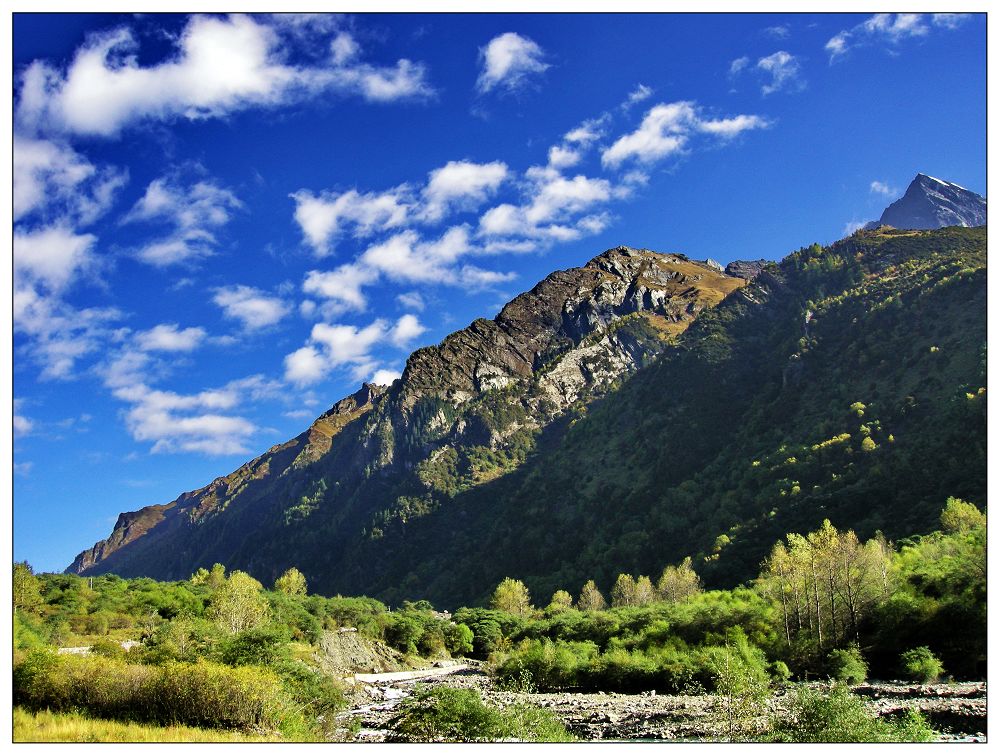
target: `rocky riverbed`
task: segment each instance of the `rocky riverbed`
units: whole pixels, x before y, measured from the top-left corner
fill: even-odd
[[[473,662],[469,667],[448,675],[424,679],[392,681],[372,684],[356,683],[351,693],[353,707],[339,717],[352,740],[363,742],[383,742],[394,739],[389,723],[396,714],[398,706],[419,685],[477,688],[488,703],[501,708],[516,703],[528,703],[552,711],[576,737],[586,741],[673,740],[727,740],[723,701],[716,695],[665,695],[652,691],[636,695],[608,693],[520,693],[498,690],[479,665]],[[893,716],[908,708],[918,709],[946,741],[986,741],[986,683],[964,683],[933,685],[912,685],[901,683],[869,683],[852,689],[864,698],[872,710],[884,716]],[[785,694],[780,692],[770,700],[769,711],[777,713],[784,709]]]

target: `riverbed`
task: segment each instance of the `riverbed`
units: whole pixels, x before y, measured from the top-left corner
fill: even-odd
[[[352,681],[350,709],[337,717],[353,742],[386,742],[396,739],[389,725],[401,702],[420,685],[475,688],[487,703],[502,708],[515,703],[528,703],[551,711],[576,737],[586,741],[725,741],[728,737],[722,699],[714,695],[668,695],[652,691],[636,694],[560,692],[550,693],[516,693],[497,689],[479,662],[472,661],[450,668],[431,668],[402,676],[366,676]],[[855,686],[851,689],[863,698],[871,711],[890,717],[909,707],[918,709],[941,734],[941,741],[984,742],[986,738],[986,684],[982,682],[924,685],[888,682]],[[787,691],[778,691],[768,704],[769,714],[783,710]]]

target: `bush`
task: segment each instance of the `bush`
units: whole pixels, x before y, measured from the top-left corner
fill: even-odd
[[[502,711],[484,704],[477,690],[439,687],[428,690],[419,691],[402,705],[402,712],[389,725],[407,741],[429,741],[440,740],[466,742],[486,742],[508,740],[520,740],[538,742],[568,742],[573,738],[551,713],[534,707],[523,705],[508,706]]]
[[[853,645],[845,649],[835,649],[827,655],[827,665],[828,673],[831,679],[849,684],[860,684],[866,680],[868,669],[867,664],[858,647]]]
[[[931,682],[939,678],[944,672],[943,665],[927,646],[921,646],[901,653],[900,660],[902,673],[905,678],[912,681],[924,683]]]
[[[232,666],[271,666],[287,654],[287,644],[290,639],[289,628],[273,625],[245,630],[225,640],[221,645],[220,658],[223,663]]]
[[[97,656],[56,655],[49,652],[33,652],[13,668],[13,696],[15,704],[36,711],[43,709],[58,711],[78,710],[97,717],[167,724],[176,723],[205,727],[267,731],[302,732],[304,725],[280,679],[270,671],[250,667],[232,668],[204,661],[194,663],[171,662],[159,667],[134,664]]]
[[[770,664],[769,669],[772,681],[779,683],[787,683],[791,677],[791,672],[787,664],[784,661],[778,660]]]
[[[125,651],[119,643],[106,639],[100,639],[92,644],[90,648],[92,654],[109,658],[120,659],[125,657]]]
[[[928,742],[936,735],[919,713],[910,710],[901,718],[894,721],[884,721],[866,710],[860,698],[854,695],[842,684],[836,684],[827,691],[813,690],[803,686],[796,689],[789,711],[782,717],[773,721],[771,732],[760,739],[772,742],[830,743],[863,742]]]

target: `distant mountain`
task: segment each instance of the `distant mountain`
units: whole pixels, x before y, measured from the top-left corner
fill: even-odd
[[[884,225],[902,229],[933,229],[951,226],[974,227],[987,225],[987,204],[985,198],[956,184],[944,181],[921,173],[913,179],[902,198],[888,206],[878,221],[865,225],[869,229]]]

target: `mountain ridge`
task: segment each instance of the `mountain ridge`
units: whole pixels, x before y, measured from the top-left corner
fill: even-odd
[[[516,297],[493,320],[477,319],[470,326],[447,336],[440,344],[418,349],[409,357],[401,379],[391,389],[369,385],[337,403],[299,436],[280,444],[209,484],[183,494],[168,504],[158,504],[120,515],[112,535],[80,553],[66,571],[90,575],[96,569],[130,570],[124,556],[143,539],[164,540],[223,511],[249,487],[260,486],[276,477],[288,476],[319,462],[329,453],[339,433],[357,424],[391,395],[397,405],[381,415],[375,427],[365,429],[348,467],[384,470],[405,450],[407,432],[423,419],[418,405],[429,396],[460,407],[483,393],[533,379],[543,368],[533,412],[545,419],[581,398],[581,392],[599,391],[659,351],[672,334],[679,333],[703,307],[713,305],[746,282],[678,254],[661,254],[627,247],[611,248],[579,268],[551,273],[531,290]],[[649,327],[633,339],[622,328],[581,349],[575,348],[587,336],[605,332],[609,325],[625,316],[642,315]],[[313,493],[286,509],[286,517],[310,516]],[[475,436],[477,430],[472,422],[460,426],[460,435]],[[490,437],[484,440],[494,445],[504,437]],[[430,425],[448,420],[432,415]],[[404,450],[393,439],[402,434]]]

